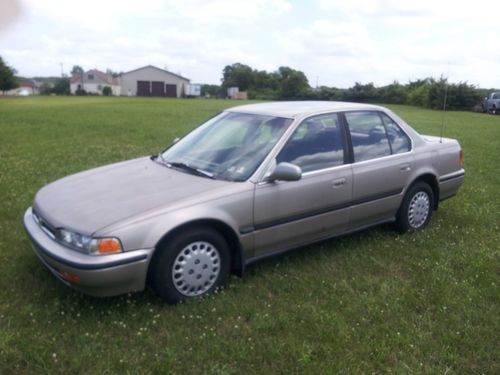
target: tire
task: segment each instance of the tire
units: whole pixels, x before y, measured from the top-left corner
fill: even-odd
[[[434,209],[434,195],[431,187],[426,182],[418,181],[410,187],[404,197],[396,217],[396,228],[402,233],[419,230],[425,227],[430,220]]]
[[[229,275],[230,261],[230,254],[228,245],[224,237],[217,232],[207,228],[197,228],[179,233],[173,239],[157,249],[149,271],[149,280],[152,288],[163,300],[170,304],[174,304],[184,300],[200,297],[209,294],[226,283]]]

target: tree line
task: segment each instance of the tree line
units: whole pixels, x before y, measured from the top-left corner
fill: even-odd
[[[419,106],[434,109],[439,109],[443,108],[445,94],[447,98],[447,109],[456,110],[471,110],[478,109],[482,99],[490,92],[495,90],[481,89],[466,82],[450,83],[443,77],[436,79],[431,77],[417,80],[402,84],[396,81],[386,86],[377,87],[372,83],[365,84],[357,82],[351,88],[340,88],[323,86],[315,88],[311,87],[306,76],[302,71],[283,66],[272,72],[254,69],[247,65],[239,63],[225,66],[222,72],[221,85],[202,85],[202,96],[208,96],[218,98],[226,98],[228,87],[238,87],[240,91],[247,91],[249,99],[266,100],[314,100],[345,101],[369,103],[404,104]],[[15,69],[6,64],[0,55],[0,91],[4,92],[19,87]],[[41,94],[69,95],[70,78],[66,76],[54,79],[52,84],[45,82],[40,89]],[[83,74],[83,69],[79,66],[74,66],[71,74]],[[115,78],[119,73],[110,71]]]
[[[443,109],[445,93],[447,97],[447,109],[456,110],[472,110],[479,105],[487,93],[494,90],[481,89],[466,82],[450,83],[443,77],[436,79],[431,77],[417,80],[402,84],[396,81],[386,86],[377,87],[372,83],[365,84],[357,82],[350,88],[340,88],[323,86],[312,88],[303,72],[287,67],[281,67],[273,73],[254,69],[247,65],[239,63],[225,66],[222,72],[221,85],[202,85],[202,95],[209,95],[215,97],[226,97],[228,87],[239,87],[240,91],[247,91],[249,99],[266,100],[324,100],[347,101],[369,103],[404,104],[412,105],[435,109]]]

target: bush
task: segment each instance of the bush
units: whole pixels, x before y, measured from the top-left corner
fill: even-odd
[[[414,88],[409,91],[408,96],[407,103],[413,105],[417,106],[426,107],[428,104],[428,94],[430,86],[428,84],[424,84]]]
[[[344,100],[355,102],[367,103],[380,101],[379,90],[375,87],[373,83],[363,84],[356,82],[354,86],[346,90],[344,94]]]
[[[79,86],[75,92],[75,95],[82,96],[86,96],[87,94],[86,90],[85,90],[80,87]]]
[[[49,83],[43,82],[45,83],[42,83],[39,89],[40,95],[50,95],[52,92],[52,87]]]
[[[112,91],[111,87],[107,86],[105,86],[104,88],[103,86],[102,92],[103,96],[110,96],[112,95]]]
[[[394,83],[379,89],[379,93],[381,98],[381,102],[391,104],[405,104],[408,100],[408,90],[406,86],[402,85],[395,81]]]

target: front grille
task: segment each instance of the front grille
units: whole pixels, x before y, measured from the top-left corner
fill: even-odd
[[[53,239],[56,239],[56,229],[51,225],[44,219],[33,209],[33,216],[35,221],[39,226],[47,235]]]

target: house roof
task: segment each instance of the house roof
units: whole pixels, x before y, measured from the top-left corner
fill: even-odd
[[[19,87],[23,87],[32,88],[34,87],[34,85],[33,81],[22,81],[19,83]]]
[[[159,68],[152,65],[147,65],[142,67],[120,74],[123,75],[124,75],[141,70],[147,68],[153,68],[160,71],[164,72],[177,77],[184,80],[190,81],[191,80],[178,74],[173,73],[164,69]]]
[[[84,75],[88,75],[91,74],[98,78],[99,81],[101,81],[106,84],[112,85],[116,85],[118,84],[116,80],[112,77],[103,72],[100,71],[96,69],[92,69],[84,73]],[[81,83],[82,79],[81,75],[80,74],[76,74],[71,77],[71,83]],[[84,82],[89,83],[88,79],[84,77]]]

